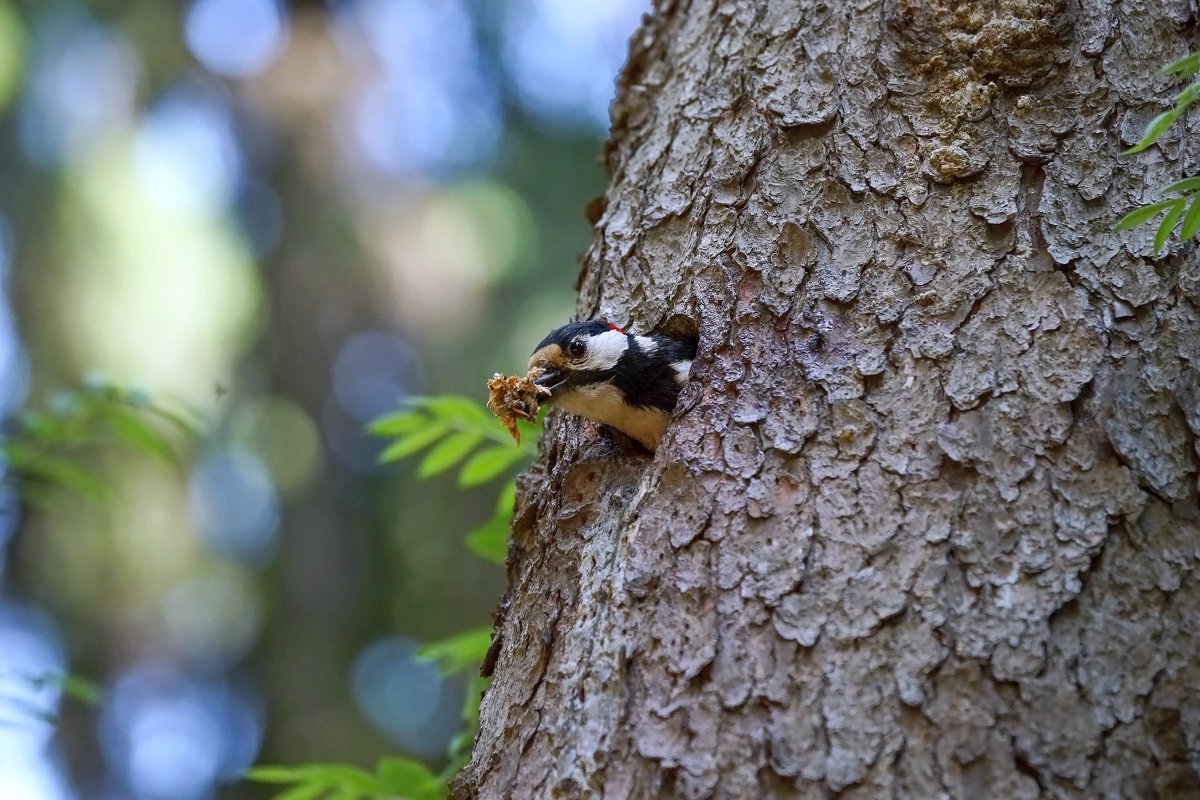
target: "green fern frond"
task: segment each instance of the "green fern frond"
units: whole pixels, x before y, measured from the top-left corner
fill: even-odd
[[[340,800],[433,800],[444,797],[446,793],[445,779],[432,773],[425,765],[413,759],[394,757],[379,760],[374,772],[343,764],[308,764],[293,766],[270,765],[251,768],[244,777],[254,782],[289,787],[275,795],[276,800],[322,800],[326,798]]]
[[[43,407],[24,409],[15,416],[13,430],[7,437],[0,437],[0,458],[8,469],[3,478],[22,484],[22,497],[33,504],[52,499],[44,490],[48,488],[69,490],[98,501],[108,497],[109,487],[100,475],[83,464],[72,452],[82,447],[117,442],[167,463],[178,463],[174,448],[165,433],[153,421],[157,419],[190,437],[199,435],[199,425],[185,413],[152,399],[143,392],[90,380],[77,390],[56,393]]]
[[[394,439],[379,455],[379,463],[397,462],[429,448],[416,470],[421,479],[433,477],[461,465],[458,477],[459,485],[465,488],[476,486],[496,478],[523,459],[536,455],[537,435],[524,437],[521,445],[515,445],[505,431],[483,406],[461,396],[446,395],[433,397],[415,397],[408,400],[406,408],[379,418],[368,425],[367,431],[374,436]],[[540,423],[520,423],[540,431]]]

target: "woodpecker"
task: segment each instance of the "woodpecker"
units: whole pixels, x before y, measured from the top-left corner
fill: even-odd
[[[530,370],[541,370],[534,382],[552,392],[548,400],[568,412],[608,425],[629,436],[651,452],[656,450],[676,404],[680,390],[688,380],[696,348],[695,343],[664,335],[639,336],[630,334],[603,319],[570,323],[551,332],[535,349],[529,361]]]

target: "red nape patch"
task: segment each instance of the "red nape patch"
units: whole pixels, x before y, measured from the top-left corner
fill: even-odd
[[[625,333],[625,331],[613,323],[609,323],[609,329],[617,332],[623,334]]]

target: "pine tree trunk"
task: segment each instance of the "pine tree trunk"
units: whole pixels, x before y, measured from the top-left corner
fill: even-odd
[[[680,315],[698,327],[701,348],[676,418],[655,458],[640,456],[589,423],[560,416],[550,426],[543,458],[523,482],[510,557],[511,589],[498,620],[494,684],[485,697],[474,759],[455,784],[462,798],[1194,798],[1200,796],[1200,521],[1196,472],[1200,429],[1200,269],[1194,247],[1173,242],[1156,258],[1150,228],[1114,234],[1113,221],[1166,182],[1200,170],[1197,141],[1175,130],[1142,156],[1121,156],[1176,89],[1156,69],[1188,50],[1195,4],[1057,0],[822,2],[661,0],[636,37],[619,85],[606,157],[612,180],[582,272],[579,311],[646,331]]]

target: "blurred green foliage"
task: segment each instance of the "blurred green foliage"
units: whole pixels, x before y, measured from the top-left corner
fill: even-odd
[[[49,687],[57,688],[65,697],[86,706],[97,707],[103,702],[105,694],[103,688],[94,681],[79,674],[54,672],[45,674],[19,676],[24,685],[36,691]],[[22,696],[10,695],[0,692],[0,702],[7,706],[17,716],[39,720],[48,724],[57,724],[58,715],[26,700]],[[0,719],[0,726],[14,722],[6,719]]]
[[[14,417],[13,430],[0,439],[0,456],[7,467],[4,479],[16,482],[23,501],[52,507],[54,489],[68,489],[97,501],[107,498],[109,487],[102,475],[81,457],[81,451],[99,445],[121,443],[166,463],[177,464],[174,450],[166,434],[154,422],[165,423],[192,439],[198,434],[198,424],[182,411],[151,399],[146,393],[100,382],[91,382],[78,389],[56,393],[44,408],[23,408]]]
[[[379,456],[380,463],[391,463],[412,455],[426,448],[430,448],[417,468],[417,476],[422,479],[433,477],[463,464],[458,476],[459,487],[470,488],[494,479],[522,460],[529,461],[537,453],[537,434],[540,430],[540,423],[519,422],[524,427],[536,433],[533,437],[526,436],[516,445],[487,410],[468,398],[460,396],[446,396],[409,398],[405,409],[378,419],[368,426],[368,431],[375,436],[394,439]]]
[[[46,406],[20,409],[10,421],[11,431],[0,432],[0,480],[15,484],[25,502],[53,509],[61,492],[73,492],[99,503],[109,498],[110,488],[103,475],[88,463],[88,451],[102,446],[125,445],[168,464],[178,465],[176,453],[164,431],[160,430],[161,422],[192,440],[199,434],[198,424],[184,412],[149,397],[146,393],[92,380],[78,389],[56,392]],[[52,686],[68,698],[88,706],[100,706],[105,690],[96,682],[80,674],[56,672],[22,677],[25,685],[36,691]],[[59,717],[18,697],[0,694],[0,700],[17,714],[55,725]]]
[[[394,798],[398,800],[432,800],[446,796],[446,783],[418,761],[406,758],[390,757],[381,759],[373,772],[342,764],[309,764],[295,767],[277,766],[256,767],[247,774],[250,779],[261,783],[278,784],[288,787],[274,796],[279,800],[373,800],[377,798]]]
[[[457,480],[459,488],[472,488],[511,472],[514,466],[528,464],[536,454],[545,410],[540,410],[536,422],[516,421],[526,432],[516,444],[485,409],[467,397],[446,396],[411,399],[407,408],[376,420],[367,428],[372,435],[394,439],[380,455],[380,463],[389,463],[408,457],[428,448],[417,469],[417,477],[427,479],[461,465]],[[510,480],[500,489],[492,516],[468,534],[466,541],[471,550],[485,560],[498,564],[504,563],[515,495],[515,483]]]
[[[532,435],[519,448],[480,410],[422,401],[393,416],[389,455],[413,464],[375,463],[380,441],[363,437],[363,424],[409,394],[480,392],[487,376],[525,362],[530,345],[572,313],[578,258],[592,231],[582,209],[606,181],[597,158],[604,123],[562,115],[544,101],[531,103],[511,64],[529,43],[564,48],[528,23],[558,12],[548,4],[341,2],[272,4],[283,24],[272,60],[257,72],[236,76],[211,70],[194,42],[193,9],[210,6],[210,35],[236,51],[253,3],[146,3],[133,0],[0,0],[0,408],[20,407],[27,397],[53,399],[4,420],[5,481],[19,489],[12,533],[0,528],[0,572],[6,596],[47,623],[46,642],[70,654],[70,666],[106,687],[106,718],[136,719],[116,689],[159,669],[175,696],[151,699],[158,713],[196,712],[184,701],[197,686],[236,694],[253,736],[213,713],[210,751],[187,757],[219,759],[223,776],[238,775],[250,761],[373,764],[385,752],[411,756],[437,775],[461,762],[470,743],[480,688],[476,680],[460,710],[457,695],[488,636],[481,625],[499,593],[515,488],[510,478],[534,452]],[[134,734],[88,708],[61,717],[42,765],[84,794],[100,780],[131,796],[140,793],[128,754],[137,746],[158,746],[179,727],[145,728],[115,747],[112,736]],[[386,720],[358,682],[365,657],[380,642],[400,642],[407,661],[386,668],[429,677],[433,667],[409,663],[416,648],[456,677],[428,684],[451,699],[434,709],[391,706]],[[482,85],[494,140],[438,168],[381,166],[373,155],[411,137],[440,146],[475,98],[438,91]],[[641,8],[614,27],[587,30],[562,78],[595,74],[610,85],[617,61],[599,67],[583,49],[610,38],[619,56]],[[248,555],[222,538],[248,519],[261,525],[263,549]],[[151,395],[96,384],[59,395],[53,390],[93,370]],[[392,349],[368,362],[351,359],[362,340],[386,341]],[[261,789],[217,782],[202,791],[238,798],[261,796]],[[615,18],[615,3],[585,16],[589,27]],[[433,91],[434,105],[398,103]],[[205,438],[179,431],[203,419]],[[595,93],[565,91],[557,97],[572,102]],[[159,400],[177,397],[187,414]],[[462,733],[450,740],[461,709]]]
[[[0,1],[0,112],[7,106],[19,87],[23,69],[25,42],[24,30],[18,17],[12,8],[6,3]]]
[[[382,463],[395,462],[427,451],[417,468],[417,476],[426,480],[461,465],[458,477],[459,487],[470,488],[501,477],[519,464],[525,466],[536,454],[544,417],[544,406],[535,423],[517,422],[526,431],[516,445],[487,410],[464,396],[411,397],[404,408],[375,420],[367,428],[372,435],[392,440],[379,457]],[[315,800],[326,797],[341,800],[432,800],[446,796],[449,781],[467,762],[479,719],[479,703],[489,680],[475,676],[467,685],[462,716],[464,729],[451,740],[446,767],[437,776],[421,763],[407,758],[383,758],[373,774],[346,764],[306,764],[294,766],[262,766],[248,771],[247,778],[256,782],[282,784],[288,787],[276,795],[277,800]],[[437,663],[440,672],[445,675],[479,668],[492,642],[492,625],[484,625],[424,646],[419,656]],[[499,565],[504,561],[515,499],[515,483],[509,479],[499,493],[493,518],[468,536],[467,543],[476,554]]]

